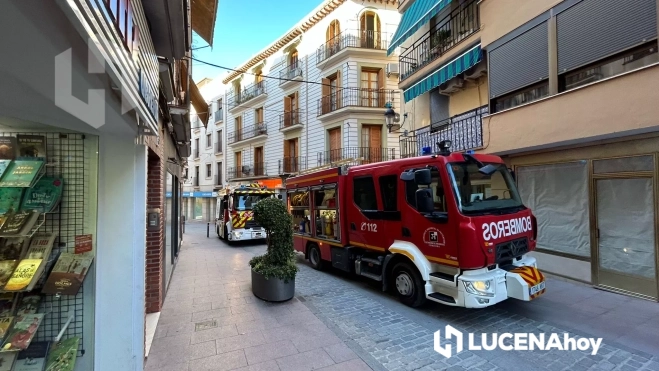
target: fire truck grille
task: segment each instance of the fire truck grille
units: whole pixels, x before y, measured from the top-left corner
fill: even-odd
[[[245,227],[246,229],[250,229],[255,228],[260,229],[261,227],[260,228],[259,224],[252,220],[246,222]]]
[[[529,248],[528,243],[528,237],[518,239],[499,244],[496,247],[496,263],[500,263],[508,261],[527,253]]]

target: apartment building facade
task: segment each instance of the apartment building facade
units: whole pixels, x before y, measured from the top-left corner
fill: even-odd
[[[401,110],[396,73],[391,70],[397,61],[396,57],[387,57],[386,50],[400,17],[394,6],[394,1],[370,1],[333,0],[324,2],[279,39],[237,68],[240,72],[232,72],[222,81],[227,84],[226,105],[226,179],[230,185],[258,182],[272,188],[281,188],[282,180],[288,176],[332,163],[363,163],[392,159],[399,157],[397,135],[389,132],[385,124],[384,112],[390,104],[394,110]]]
[[[486,139],[481,151],[503,155],[516,173],[522,199],[538,216],[539,231],[537,259],[545,270],[592,284],[599,287],[654,300],[658,298],[658,232],[657,225],[659,145],[659,94],[653,82],[659,80],[659,55],[657,51],[657,0],[642,0],[622,3],[608,0],[514,2],[506,0],[489,0],[481,3],[481,18],[485,26],[482,43],[487,52],[490,82],[489,103],[490,115],[483,123]]]
[[[191,113],[191,126],[192,150],[186,170],[183,193],[183,209],[187,219],[209,222],[214,222],[217,200],[217,194],[225,188],[226,172],[224,157],[226,142],[226,132],[224,128],[225,108],[224,110],[225,86],[219,77],[215,79],[206,78],[197,83],[198,88],[206,103],[208,112],[208,120],[205,125],[195,111]]]
[[[403,16],[392,47],[396,47],[400,34],[400,86],[404,91],[409,132],[400,135],[402,155],[419,155],[444,139],[452,140],[454,150],[470,150],[501,155],[515,173],[522,201],[534,211],[539,224],[538,250],[534,254],[543,270],[616,292],[657,300],[659,276],[657,213],[659,128],[658,93],[653,86],[659,75],[659,55],[657,51],[657,0],[643,0],[623,3],[607,0],[552,0],[521,2],[512,0],[460,1],[405,1],[398,3]]]

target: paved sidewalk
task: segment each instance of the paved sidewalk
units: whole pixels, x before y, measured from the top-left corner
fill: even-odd
[[[245,245],[229,247],[213,235],[206,239],[206,223],[191,223],[186,225],[185,246],[181,252],[161,314],[147,362],[146,370],[174,371],[229,370],[280,370],[287,371],[319,369],[329,371],[371,370],[371,368],[302,303],[296,299],[285,303],[273,304],[266,303],[254,297],[251,291],[251,273],[248,261],[253,256],[263,253],[266,248],[262,245],[255,246]]]

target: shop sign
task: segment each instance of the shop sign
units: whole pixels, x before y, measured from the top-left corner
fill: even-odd
[[[182,196],[184,197],[205,198],[212,198],[217,197],[218,193],[216,192],[194,191],[196,192],[183,192]],[[172,197],[170,196],[169,196],[167,197]]]

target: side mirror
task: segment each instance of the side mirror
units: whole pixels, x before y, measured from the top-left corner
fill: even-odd
[[[432,182],[431,172],[430,169],[419,169],[421,170],[416,170],[414,174],[415,178],[414,180],[417,185],[430,185]]]
[[[402,181],[407,182],[414,181],[415,179],[415,175],[414,171],[410,170],[409,170],[401,173],[400,178]]]

